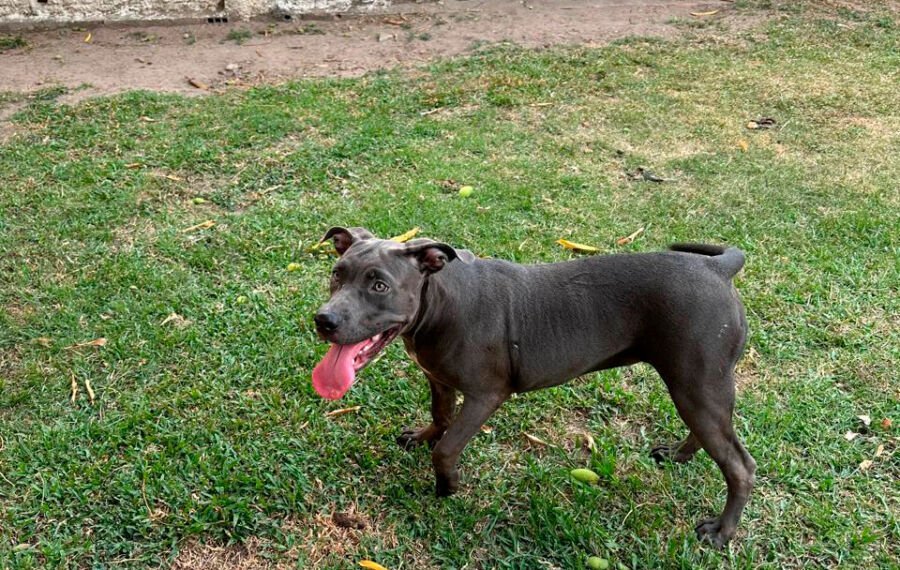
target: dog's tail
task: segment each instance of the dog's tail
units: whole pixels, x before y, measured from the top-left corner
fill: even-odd
[[[743,266],[745,262],[745,256],[743,252],[736,248],[706,244],[678,243],[670,246],[670,250],[674,251],[704,255],[710,257],[711,265],[719,274],[728,279],[733,278]]]

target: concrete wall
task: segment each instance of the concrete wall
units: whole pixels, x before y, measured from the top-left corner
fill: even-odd
[[[236,19],[246,19],[271,13],[278,14],[299,14],[321,12],[352,12],[384,7],[390,4],[392,0],[45,0],[0,0],[0,24],[15,25],[44,24],[100,21],[152,21],[203,18],[214,16],[225,16]]]

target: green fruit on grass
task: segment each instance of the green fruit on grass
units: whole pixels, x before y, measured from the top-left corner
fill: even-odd
[[[570,474],[573,478],[579,481],[590,484],[594,484],[598,482],[600,478],[596,473],[588,469],[578,468],[580,469],[573,469]]]
[[[290,272],[294,272],[300,269],[301,265],[300,264],[295,262],[292,262],[287,265],[287,271]]]
[[[467,197],[471,195],[475,189],[471,186],[467,185],[465,186],[460,187],[459,191],[459,195],[462,197]]]
[[[235,302],[238,304],[245,304],[248,300],[247,296],[242,295],[240,295],[236,297]]]
[[[201,197],[196,197],[192,199],[193,204],[197,204],[198,205],[207,203],[207,200]]]
[[[587,559],[586,566],[592,570],[607,570],[609,567],[609,563],[606,559],[594,556],[592,556]]]

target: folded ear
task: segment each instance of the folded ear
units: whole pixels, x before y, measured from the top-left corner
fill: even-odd
[[[415,260],[421,272],[426,273],[434,273],[441,270],[445,264],[458,258],[459,257],[455,249],[446,244],[426,239],[416,239],[406,243],[403,254]]]
[[[332,238],[336,251],[342,256],[354,242],[375,238],[373,234],[364,228],[356,227],[347,228],[341,227],[331,227],[320,241],[320,243]]]

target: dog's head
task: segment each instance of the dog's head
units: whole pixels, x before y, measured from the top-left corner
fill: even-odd
[[[422,286],[428,275],[438,272],[458,257],[457,251],[448,245],[428,239],[417,239],[404,243],[379,239],[363,228],[334,227],[327,232],[322,241],[331,239],[340,257],[332,269],[330,285],[331,296],[314,317],[316,328],[321,337],[333,344],[328,353],[312,373],[315,390],[324,397],[334,399],[341,397],[351,386],[357,372],[364,367],[397,336],[412,326],[419,309]]]

